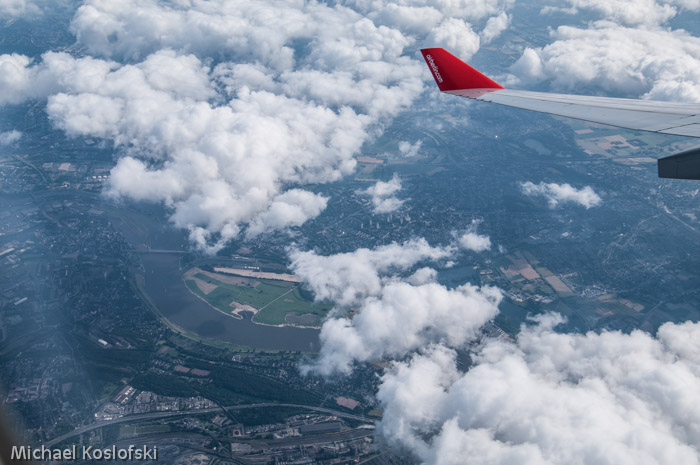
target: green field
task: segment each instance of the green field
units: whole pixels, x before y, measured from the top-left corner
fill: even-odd
[[[190,290],[216,308],[239,319],[241,317],[233,313],[232,301],[247,305],[260,310],[253,318],[254,322],[273,325],[288,324],[285,318],[287,314],[302,315],[313,315],[305,325],[318,326],[331,307],[322,303],[315,303],[306,299],[300,294],[297,283],[266,279],[249,279],[252,284],[244,285],[231,284],[222,282],[202,273],[197,273],[195,277],[207,283],[215,285],[217,287],[207,294],[201,291],[194,280],[186,279],[186,284]]]

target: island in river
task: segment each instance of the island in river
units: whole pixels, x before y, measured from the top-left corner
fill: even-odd
[[[314,302],[301,288],[301,279],[290,274],[255,271],[244,269],[206,266],[202,267],[193,266],[184,275],[185,284],[192,293],[222,313],[235,318],[242,319],[244,313],[252,313],[251,321],[258,324],[277,326],[319,327],[330,308],[328,304]]]

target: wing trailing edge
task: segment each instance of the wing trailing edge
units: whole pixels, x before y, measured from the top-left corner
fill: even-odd
[[[505,88],[442,48],[430,48],[420,50],[439,88],[443,92],[459,96],[491,102],[513,107],[583,120],[622,128],[690,137],[700,138],[700,104],[600,97],[514,90]],[[700,148],[683,152],[658,160],[659,177],[681,179],[700,179]]]

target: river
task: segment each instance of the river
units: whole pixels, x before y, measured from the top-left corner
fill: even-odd
[[[267,326],[253,323],[250,319],[251,313],[244,313],[244,319],[235,319],[216,310],[190,292],[182,278],[182,271],[179,267],[179,260],[182,255],[177,253],[146,252],[150,250],[183,250],[184,234],[166,224],[165,214],[159,218],[157,214],[136,209],[110,209],[109,213],[118,229],[122,232],[135,249],[141,251],[141,257],[145,272],[145,291],[164,317],[174,324],[185,330],[206,338],[262,349],[310,351],[319,350],[319,331],[315,329]]]

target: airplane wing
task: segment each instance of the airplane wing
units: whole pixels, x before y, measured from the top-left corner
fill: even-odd
[[[537,92],[506,89],[442,48],[430,48],[420,50],[441,92],[484,101],[629,129],[700,138],[700,104],[612,98]],[[693,179],[700,180],[700,147],[663,158],[658,160],[659,176],[664,178]]]

